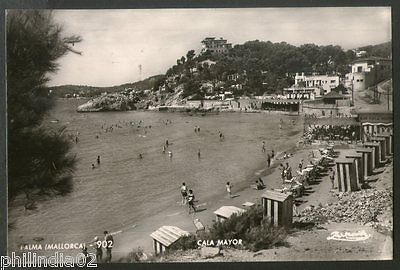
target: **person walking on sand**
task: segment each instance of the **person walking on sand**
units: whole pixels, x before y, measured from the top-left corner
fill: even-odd
[[[262,151],[264,154],[266,150],[265,147],[265,141],[263,141],[262,144]]]
[[[229,181],[228,183],[227,181],[226,186],[226,188],[227,192],[232,199],[232,195],[231,190],[232,186]]]
[[[269,153],[267,156],[267,163],[268,167],[270,167],[271,161],[271,157]]]
[[[283,183],[285,179],[285,177],[286,171],[284,165],[281,163],[279,167],[279,170],[281,170],[281,179]]]
[[[185,205],[187,201],[188,194],[187,193],[187,187],[185,183],[186,182],[183,182],[180,191],[181,189],[182,201],[182,205]]]
[[[192,208],[194,213],[196,212],[196,207],[195,209],[194,203],[195,197],[192,190],[190,189],[188,193],[187,198],[189,209],[189,213],[190,215]]]
[[[334,185],[335,171],[331,168],[330,167],[330,172],[329,176],[331,181],[332,187],[332,189],[335,189]]]
[[[102,249],[102,243],[97,236],[94,239],[94,245],[96,252],[96,261],[97,263],[101,263],[102,261],[103,252]]]
[[[275,155],[275,153],[273,149],[271,152],[271,158],[273,159]]]
[[[162,148],[162,153],[165,154],[166,148],[164,144]]]
[[[104,235],[105,235],[104,239],[106,243],[106,256],[104,262],[106,263],[110,263],[112,258],[112,249],[114,245],[114,241],[112,235],[107,232],[109,231],[104,231]]]
[[[303,164],[304,160],[302,159],[299,164],[298,167],[300,172],[301,170],[302,172]]]

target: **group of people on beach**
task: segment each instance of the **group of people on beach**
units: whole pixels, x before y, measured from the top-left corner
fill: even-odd
[[[304,134],[305,138],[312,140],[349,140],[353,141],[357,140],[360,136],[359,131],[359,127],[354,125],[339,126],[331,125],[314,125],[313,128],[310,124]]]
[[[113,237],[108,231],[104,231],[104,238],[102,241],[97,235],[90,244],[95,249],[96,261],[98,263],[111,263],[112,255],[112,249],[114,245],[114,241]],[[82,253],[86,258],[86,264],[90,261],[88,257],[89,257],[87,246],[86,246],[82,249]],[[104,260],[103,257],[103,248],[106,250]]]

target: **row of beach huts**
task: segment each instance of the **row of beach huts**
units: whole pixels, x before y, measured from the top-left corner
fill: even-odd
[[[282,189],[268,190],[261,195],[261,204],[263,208],[263,217],[276,226],[292,227],[293,219],[293,212],[296,211],[295,204],[295,199],[303,195],[304,186],[310,183],[322,172],[326,172],[328,166],[335,166],[336,173],[334,180],[339,192],[351,192],[359,190],[366,186],[371,177],[376,173],[378,168],[384,166],[393,155],[393,127],[392,123],[382,123],[364,122],[361,127],[366,131],[365,134],[371,134],[374,136],[363,136],[361,142],[355,144],[349,149],[340,149],[340,151],[335,151],[331,145],[326,148],[315,152],[313,160],[310,165],[305,166],[296,176],[289,180],[285,180]],[[162,226],[150,235],[153,241],[154,252],[156,255],[165,253],[170,247],[174,243],[184,236],[190,233],[175,226]],[[216,222],[223,222],[234,214],[240,214],[246,211],[246,208],[256,205],[251,202],[246,202],[242,204],[244,208],[233,206],[222,206],[214,212],[215,216]],[[206,229],[197,218],[194,223],[198,230]]]

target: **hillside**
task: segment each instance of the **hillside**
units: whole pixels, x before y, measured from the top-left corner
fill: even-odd
[[[380,57],[387,58],[391,57],[392,53],[392,42],[390,41],[388,42],[387,42],[375,45],[371,45],[358,48],[360,49],[358,50],[363,50],[367,52],[366,57],[375,56]]]
[[[57,97],[63,97],[77,95],[81,97],[95,97],[100,95],[105,92],[110,93],[115,93],[123,91],[127,89],[132,90],[141,91],[153,88],[154,84],[158,79],[163,77],[163,75],[155,75],[144,80],[132,83],[128,83],[116,86],[106,87],[96,87],[84,85],[66,85],[49,87],[51,91],[51,95]]]
[[[70,96],[74,94],[85,97],[97,97],[105,92],[113,96],[109,99],[103,97],[99,100],[90,101],[92,105],[83,106],[88,111],[107,110],[107,108],[122,108],[126,109],[155,107],[166,105],[183,105],[187,100],[210,99],[219,99],[227,93],[232,97],[236,97],[281,94],[283,88],[291,86],[294,82],[294,77],[297,72],[344,75],[350,71],[350,63],[356,58],[356,54],[351,50],[345,51],[339,46],[320,46],[313,44],[307,44],[296,46],[284,42],[276,43],[255,40],[236,45],[226,53],[212,53],[208,51],[196,55],[194,50],[191,50],[176,60],[176,64],[169,68],[165,75],[158,75],[138,82],[109,87],[76,86],[72,85],[53,87],[52,95],[60,97]],[[390,55],[391,50],[391,42],[387,43],[363,47],[368,53],[380,56]],[[123,106],[112,106],[113,100],[124,100]],[[107,104],[106,108],[102,108],[102,104]]]

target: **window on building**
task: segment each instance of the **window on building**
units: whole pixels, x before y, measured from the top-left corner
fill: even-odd
[[[358,82],[359,82],[359,79],[355,80]]]
[[[362,66],[358,66],[357,68],[357,72],[362,72]]]
[[[331,80],[330,83],[335,83],[336,81],[335,80]]]
[[[363,82],[363,79],[360,79],[360,82]]]

